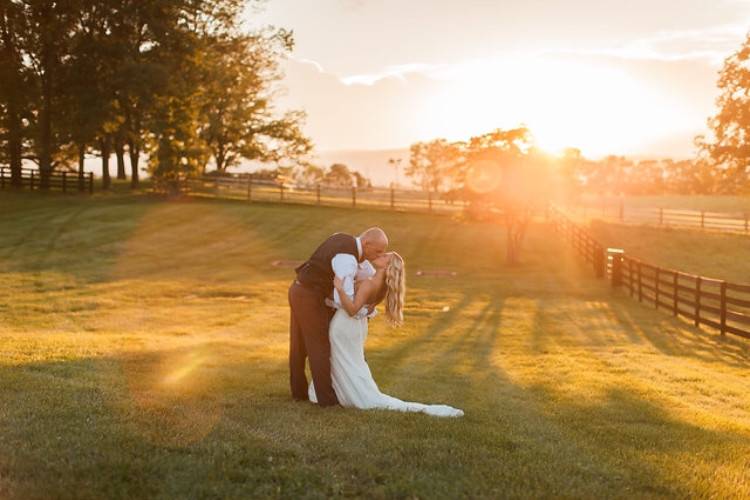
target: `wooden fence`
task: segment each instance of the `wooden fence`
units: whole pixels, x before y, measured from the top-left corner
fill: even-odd
[[[48,186],[50,190],[56,190],[64,193],[69,192],[93,193],[93,173],[87,172],[82,176],[78,173],[69,173],[64,171],[62,172],[50,172],[48,179]],[[20,183],[19,187],[33,191],[41,189],[41,180],[39,170],[23,168],[21,171]],[[12,187],[12,182],[11,171],[9,167],[0,167],[0,190],[8,189]]]
[[[280,202],[331,206],[381,208],[409,211],[419,211],[439,213],[454,213],[464,209],[464,202],[451,200],[441,194],[422,191],[375,187],[369,188],[338,188],[321,185],[309,186],[297,186],[271,181],[254,179],[250,176],[231,177],[206,176],[199,178],[191,178],[184,181],[183,189],[191,195],[241,199],[253,202]]]
[[[642,224],[664,227],[687,228],[742,233],[750,234],[750,212],[716,212],[712,211],[656,208],[626,207],[622,201],[617,205],[609,205],[603,204],[599,207],[580,205],[568,207],[567,211],[578,220],[584,221],[594,218],[621,223]]]
[[[654,265],[626,255],[621,249],[607,248],[596,240],[589,231],[574,223],[559,210],[550,209],[550,218],[557,232],[570,242],[577,252],[592,266],[597,277],[608,277],[613,287],[624,289],[629,296],[638,301],[669,312],[675,316],[683,316],[692,320],[696,326],[704,325],[718,330],[722,336],[728,333],[750,339],[750,285],[737,284],[696,275]]]

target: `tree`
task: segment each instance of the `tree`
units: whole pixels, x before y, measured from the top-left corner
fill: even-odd
[[[67,111],[64,107],[63,96],[65,95],[64,78],[70,54],[71,41],[75,29],[76,13],[79,6],[77,1],[59,2],[51,2],[34,0],[18,0],[11,2],[24,21],[24,31],[17,34],[17,42],[28,73],[29,90],[33,104],[29,117],[30,124],[29,129],[33,137],[33,153],[28,157],[39,165],[40,175],[40,187],[46,190],[49,186],[49,177],[54,168],[61,165],[67,165],[72,159],[69,143],[69,128],[65,127],[63,121]]]
[[[354,179],[354,183],[358,189],[367,189],[372,188],[372,181],[357,171],[352,171],[352,175]]]
[[[203,98],[201,137],[207,145],[217,170],[223,171],[240,163],[240,159],[277,162],[283,159],[298,159],[310,151],[312,143],[302,134],[300,126],[305,114],[298,112],[288,112],[280,117],[275,116],[273,105],[273,84],[283,76],[278,68],[278,61],[293,48],[292,34],[284,30],[267,30],[250,35],[244,34],[218,37],[207,40],[203,84],[205,91]]]
[[[70,131],[70,137],[77,151],[79,180],[82,184],[84,173],[84,162],[87,151],[100,148],[102,156],[103,188],[108,189],[110,181],[108,163],[110,152],[110,142],[109,135],[113,127],[113,104],[114,92],[112,85],[111,59],[114,54],[108,49],[111,45],[108,34],[113,13],[108,2],[96,0],[82,0],[76,15],[76,29],[71,39],[70,58],[65,67],[64,79],[66,92],[61,98],[67,101],[65,107],[68,111],[64,118]]]
[[[450,154],[435,155],[435,158],[450,158],[451,162],[419,163],[422,172],[438,172],[432,165],[451,165],[445,170],[455,188],[452,192],[470,202],[470,212],[479,216],[489,216],[496,211],[500,212],[506,227],[507,240],[506,257],[508,264],[518,264],[527,228],[535,211],[546,203],[549,195],[550,160],[534,148],[531,133],[525,126],[506,130],[500,129],[451,145]],[[421,157],[425,150],[423,145],[415,149]],[[436,142],[436,147],[447,147],[444,142]]]
[[[21,6],[14,2],[2,2],[0,6],[0,163],[6,163],[10,166],[11,174],[11,184],[17,187],[21,185],[22,160],[25,129],[23,123],[24,115],[28,115],[28,97],[24,91],[27,87],[28,73],[24,67],[20,35],[28,29],[26,23]]]
[[[711,133],[711,138],[697,137],[697,143],[707,159],[711,161],[717,169],[717,187],[722,193],[746,192],[750,190],[750,120],[750,34],[741,47],[725,60],[719,76],[718,85],[720,93],[716,103],[718,109],[717,114],[709,119],[708,123]]]
[[[325,174],[324,181],[327,185],[335,187],[349,188],[354,185],[354,180],[352,174],[347,165],[339,163],[333,163]]]
[[[324,181],[326,172],[325,168],[310,164],[303,165],[296,169],[294,177],[296,182],[301,185],[309,187],[318,185]]]
[[[444,139],[439,139],[429,142],[419,142],[411,145],[409,163],[405,171],[406,175],[412,178],[415,184],[425,191],[438,192],[448,180],[448,173],[458,159],[458,152],[455,146]]]

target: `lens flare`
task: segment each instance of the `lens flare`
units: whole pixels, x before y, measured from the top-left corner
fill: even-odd
[[[501,180],[500,168],[497,162],[486,160],[480,160],[473,163],[467,173],[466,184],[473,192],[483,194],[491,192],[495,190],[499,187]]]
[[[213,355],[209,346],[200,345],[183,348],[179,351],[157,351],[142,355],[135,355],[123,361],[121,365],[128,392],[127,405],[124,409],[135,432],[153,443],[170,446],[187,446],[201,440],[215,428],[222,415],[222,395],[215,390],[217,384],[214,368],[217,357]]]

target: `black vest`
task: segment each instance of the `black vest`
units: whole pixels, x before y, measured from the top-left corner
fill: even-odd
[[[332,292],[333,288],[333,280],[335,275],[332,268],[332,259],[338,254],[349,254],[354,256],[357,261],[359,261],[359,254],[355,237],[342,233],[336,233],[323,242],[313,253],[311,257],[303,264],[296,268],[297,280],[303,285],[316,290],[325,296],[329,296]]]

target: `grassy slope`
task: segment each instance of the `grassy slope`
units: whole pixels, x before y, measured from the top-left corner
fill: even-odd
[[[85,200],[1,195],[0,206],[0,497],[255,496],[315,497],[337,495],[446,497],[467,496],[749,496],[750,416],[750,344],[704,332],[617,295],[589,275],[545,226],[534,227],[528,238],[524,265],[510,270],[502,264],[503,232],[488,224],[466,224],[444,218],[376,212],[203,201],[167,204],[127,198]],[[447,403],[466,409],[465,419],[449,420],[377,411],[327,410],[289,401],[287,386],[287,310],[285,294],[291,271],[268,267],[271,259],[303,259],[317,242],[334,230],[354,231],[376,222],[385,227],[410,267],[406,325],[395,331],[376,320],[371,326],[367,358],[382,390],[405,399]],[[456,279],[418,278],[415,270],[445,267],[460,272]]]
[[[719,279],[725,279],[735,283],[750,283],[750,237],[742,234],[734,234],[642,226],[614,224],[598,221],[594,221],[591,225],[592,232],[599,241],[606,246],[623,248],[626,253],[654,264],[691,273]]]
[[[710,212],[743,212],[750,211],[750,196],[704,195],[645,195],[643,196],[627,196],[622,199],[626,208],[660,208],[682,210],[704,210]],[[600,209],[603,204],[612,207],[618,207],[621,201],[619,197],[608,196],[603,198],[596,195],[584,195],[582,200],[585,204],[594,209]]]

